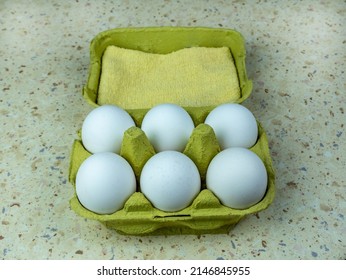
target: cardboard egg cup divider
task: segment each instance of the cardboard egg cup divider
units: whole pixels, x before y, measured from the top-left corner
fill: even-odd
[[[146,161],[153,155],[151,147],[148,147],[148,141],[143,131],[139,128],[145,114],[151,108],[135,109],[127,110],[138,126],[125,131],[121,154],[130,164],[133,168],[137,179],[137,190],[127,201],[122,209],[112,214],[97,214],[83,207],[80,203],[75,193],[70,202],[71,208],[82,217],[98,220],[119,233],[129,235],[188,234],[226,233],[247,215],[259,212],[267,208],[274,199],[275,191],[275,176],[269,151],[267,137],[260,123],[258,122],[259,133],[257,143],[250,149],[262,159],[268,174],[268,184],[266,194],[260,202],[244,210],[233,209],[222,205],[216,197],[205,187],[205,176],[208,165],[211,160],[221,149],[214,144],[218,142],[212,129],[203,123],[207,115],[216,106],[188,107],[184,107],[194,120],[196,127],[184,151],[196,164],[201,174],[202,189],[191,205],[184,209],[176,212],[166,212],[156,209],[139,190],[139,175]],[[153,53],[169,53],[181,49],[193,46],[206,47],[228,47],[232,54],[237,71],[241,95],[240,99],[231,101],[239,104],[251,95],[252,83],[247,77],[245,66],[245,51],[244,40],[240,33],[230,29],[175,27],[152,27],[150,28],[121,28],[108,30],[100,33],[92,40],[90,48],[90,70],[87,83],[83,89],[83,95],[90,104],[97,108],[97,97],[101,71],[102,55],[107,46],[114,45],[119,47]],[[79,167],[85,159],[91,155],[84,147],[79,137],[74,142],[71,155],[69,181],[75,186],[76,175]],[[197,149],[203,144],[204,149]]]

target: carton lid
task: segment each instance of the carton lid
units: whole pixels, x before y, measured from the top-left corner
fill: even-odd
[[[217,48],[228,48],[233,58],[240,89],[239,95],[235,98],[231,96],[229,98],[224,95],[220,98],[216,93],[215,99],[211,98],[209,103],[205,103],[198,107],[214,106],[221,103],[232,102],[240,103],[246,99],[250,94],[252,89],[252,81],[247,78],[245,66],[245,51],[244,40],[240,33],[234,30],[226,29],[199,27],[149,27],[145,28],[118,28],[105,31],[100,33],[92,40],[90,48],[90,68],[88,80],[83,90],[83,95],[91,105],[97,106],[102,104],[102,100],[99,100],[99,94],[102,71],[102,58],[108,46],[113,46],[118,47],[123,49],[134,50],[157,55],[167,54],[188,48],[194,47]],[[141,101],[140,106],[133,107],[125,105],[123,109],[136,110],[147,109],[152,107],[152,100],[145,99]],[[191,107],[191,104],[179,104],[180,106]]]
[[[156,54],[121,48],[112,45],[107,47],[102,58],[101,74],[98,91],[98,105],[115,104],[126,109],[136,109],[151,108],[158,104],[167,103],[179,104],[184,107],[197,107],[215,105],[240,99],[240,90],[236,68],[229,48],[225,47],[214,48],[200,47],[194,47],[181,49],[168,54]]]

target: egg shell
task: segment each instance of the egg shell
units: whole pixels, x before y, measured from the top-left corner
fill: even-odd
[[[118,155],[113,153],[106,152],[94,154],[83,161],[76,175],[76,194],[81,204],[91,211],[101,214],[109,214],[121,209],[126,201],[136,190],[136,181],[134,173],[127,161]]]
[[[81,134],[83,144],[87,150],[92,153],[109,152],[119,153],[120,151],[122,141],[124,132],[129,128],[136,125],[131,116],[126,111],[119,107],[114,105],[103,105],[94,109],[88,114],[83,123]]]
[[[258,131],[257,122],[252,112],[242,105],[234,103],[226,103],[218,106],[209,113],[205,121],[205,123],[209,125],[213,128],[219,143],[222,149],[226,149],[232,147],[239,147],[250,148],[256,143],[258,136]]]
[[[206,182],[207,188],[213,192],[220,200],[223,205],[237,209],[246,209],[256,204],[262,199],[266,192],[268,179],[267,178],[267,172],[264,164],[260,158],[253,152],[247,149],[237,147],[239,148],[229,148],[222,151],[213,158],[209,165],[206,177]]]
[[[194,128],[194,124],[192,119],[188,113],[181,107],[175,104],[166,104],[168,103],[155,106],[148,111],[144,117],[141,127],[154,147],[156,152],[167,151],[165,150],[183,151]]]
[[[199,192],[201,187],[201,181],[199,172],[193,161],[185,155],[176,151],[164,151],[155,155],[148,160],[144,166],[140,178],[140,190],[156,208],[165,211],[178,211],[189,206]]]

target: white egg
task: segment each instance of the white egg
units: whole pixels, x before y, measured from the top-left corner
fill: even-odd
[[[114,105],[102,105],[89,113],[83,122],[81,136],[84,147],[91,153],[110,152],[119,153],[120,151],[122,141],[124,132],[129,128],[136,125],[128,113],[121,108]]]
[[[144,166],[140,178],[140,187],[141,191],[153,205],[155,208],[165,211],[178,211],[190,205],[199,192],[201,187],[201,183],[199,171],[193,161],[185,155],[176,151],[163,151],[150,158]]]
[[[227,103],[228,104],[223,104],[217,107],[210,112],[206,118],[205,123],[209,125],[213,128],[219,143],[221,149],[224,149],[232,147],[239,147],[250,148],[256,143],[258,135],[258,131],[257,122],[252,112],[245,107],[239,104]]]
[[[173,104],[161,104],[154,107],[147,112],[143,120],[141,127],[156,151],[159,152],[168,150],[183,151],[194,128],[194,124],[192,119],[188,113],[180,106]]]
[[[207,188],[213,192],[219,199],[223,205],[237,209],[245,209],[257,203],[262,199],[266,192],[267,186],[267,173],[263,161],[253,152],[244,148],[229,148],[222,151],[213,158],[208,168],[206,176],[206,182]]]
[[[76,193],[79,200],[82,205],[89,210],[99,214],[109,214],[121,209],[126,201],[136,190],[136,179],[133,171],[129,163],[123,158],[116,154],[107,152],[94,154],[87,158],[81,165],[76,176]]]

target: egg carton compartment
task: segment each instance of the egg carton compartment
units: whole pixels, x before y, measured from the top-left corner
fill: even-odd
[[[156,153],[143,131],[139,128],[135,127],[128,129],[125,133],[120,155],[127,159],[135,173],[137,181],[137,190],[127,201],[122,209],[112,214],[97,214],[83,207],[78,200],[76,194],[70,201],[71,208],[81,216],[99,221],[122,234],[135,235],[158,234],[191,234],[214,233],[226,233],[245,216],[261,211],[267,208],[273,200],[275,193],[274,182],[275,178],[271,160],[269,156],[268,142],[263,129],[259,123],[259,136],[256,144],[250,149],[258,155],[264,163],[268,174],[268,185],[266,193],[261,201],[248,209],[239,210],[223,206],[215,195],[205,187],[205,174],[210,161],[220,150],[213,129],[205,124],[201,124],[195,128],[183,153],[190,157],[197,166],[200,172],[202,181],[202,190],[188,208],[175,212],[167,212],[156,209],[152,205],[140,191],[139,180],[141,170],[148,159]],[[80,140],[75,140],[71,157],[71,165],[69,179],[74,186],[78,169],[82,162],[91,155],[84,147]]]
[[[230,102],[235,103],[240,103],[250,96],[252,88],[252,81],[248,79],[245,67],[245,48],[243,36],[235,30],[227,29],[199,27],[148,27],[144,28],[117,28],[102,32],[93,39],[90,46],[90,64],[88,80],[83,89],[83,97],[94,107],[100,106],[99,99],[99,89],[102,72],[102,63],[103,55],[108,46],[113,46],[155,54],[166,54],[186,48],[197,47],[208,47],[212,48],[225,47],[229,48],[234,63],[239,84],[240,94],[238,98],[234,99],[219,96],[217,92],[213,92],[213,103],[205,106],[188,106],[182,103],[176,103],[187,111],[194,121],[195,128],[183,153],[194,161],[201,175],[202,187],[201,191],[189,206],[177,212],[166,212],[156,209],[152,205],[140,191],[139,180],[140,173],[147,160],[156,153],[146,136],[140,128],[142,121],[150,106],[143,100],[143,106],[135,109],[123,108],[131,115],[137,126],[129,129],[125,132],[121,150],[121,154],[131,165],[137,179],[137,190],[127,201],[122,209],[112,214],[97,214],[86,209],[79,203],[76,192],[70,201],[71,207],[76,213],[85,218],[97,220],[120,233],[130,235],[167,234],[185,234],[226,233],[247,215],[264,210],[272,203],[275,193],[275,177],[270,155],[267,138],[262,126],[258,122],[258,139],[256,144],[250,149],[261,158],[266,168],[268,176],[268,184],[266,194],[260,202],[246,209],[240,210],[230,208],[223,205],[205,185],[205,177],[207,168],[211,160],[220,150],[212,128],[203,123],[206,117],[217,105]],[[84,147],[79,137],[74,141],[71,156],[69,180],[74,187],[76,175],[79,167],[85,159],[91,155]]]

